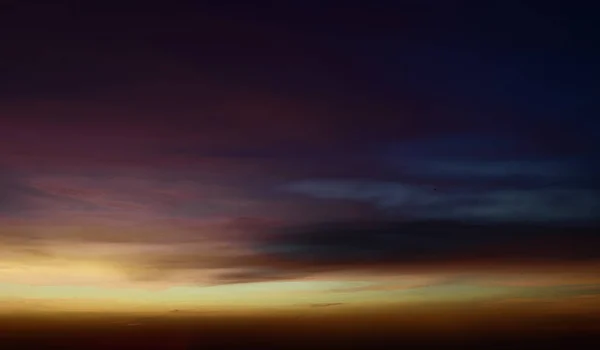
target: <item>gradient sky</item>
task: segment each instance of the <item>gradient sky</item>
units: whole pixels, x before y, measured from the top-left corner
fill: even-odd
[[[8,3],[0,14],[0,310],[230,310],[392,305],[396,303],[479,302],[487,304],[542,303],[569,310],[600,304],[600,237],[596,232],[600,210],[600,169],[594,161],[600,149],[600,127],[597,110],[598,53],[592,43],[598,32],[589,10],[552,2],[491,2],[436,1],[372,2],[360,8],[336,8],[313,0],[269,6],[153,6],[151,1],[139,7]]]

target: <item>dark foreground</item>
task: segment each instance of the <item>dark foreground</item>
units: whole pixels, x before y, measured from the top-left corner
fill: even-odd
[[[589,335],[551,335],[524,337],[493,337],[473,339],[448,339],[434,335],[430,337],[396,336],[361,338],[354,337],[350,334],[344,338],[329,337],[325,335],[307,338],[260,335],[239,334],[234,332],[208,335],[199,333],[195,334],[130,334],[105,332],[94,334],[75,334],[47,335],[35,334],[7,337],[0,340],[0,348],[5,349],[415,349],[599,349],[600,345],[597,337]]]
[[[0,322],[0,349],[187,349],[375,349],[600,349],[600,335],[592,329],[572,329],[568,327],[521,330],[517,329],[507,330],[487,329],[483,327],[465,327],[458,329],[421,328],[417,329],[408,325],[389,325],[382,327],[375,324],[347,325],[339,327],[324,323],[320,320],[305,320],[301,322],[255,321],[208,320],[194,318],[117,320],[97,319],[57,320],[5,319]]]

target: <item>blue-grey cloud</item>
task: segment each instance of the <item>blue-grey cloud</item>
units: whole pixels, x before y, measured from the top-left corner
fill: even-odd
[[[440,199],[434,188],[426,188],[407,184],[391,182],[346,180],[342,179],[337,180],[333,179],[327,180],[322,180],[317,179],[313,180],[298,181],[287,185],[284,189],[292,193],[301,194],[318,198],[327,199],[345,199],[350,200],[374,202],[382,206],[393,206],[408,203],[415,205],[425,205],[435,203]]]
[[[570,144],[563,144],[563,152],[547,144],[552,139],[551,135],[542,140],[536,139],[536,135],[525,130],[514,130],[508,131],[500,129],[496,132],[451,134],[388,143],[378,149],[379,158],[385,163],[398,170],[415,174],[439,177],[447,176],[468,178],[479,177],[495,177],[518,176],[532,177],[540,179],[551,178],[586,176],[593,166],[593,159],[598,147],[597,143],[589,143],[581,147],[569,148]],[[576,144],[578,140],[572,140],[571,144]]]
[[[441,189],[431,186],[421,186],[409,184],[390,182],[336,180],[307,180],[289,184],[285,189],[292,193],[324,199],[341,199],[370,202],[392,215],[406,215],[419,218],[470,219],[498,221],[563,221],[592,220],[600,215],[600,197],[597,191],[580,188],[561,187],[533,188],[494,188],[460,187],[449,189]]]
[[[53,201],[80,210],[92,210],[98,208],[90,203],[65,196],[49,193],[39,189],[29,184],[27,175],[5,168],[0,168],[0,213],[10,216],[26,216],[36,209],[39,209],[36,203],[38,199]]]
[[[571,167],[563,161],[551,160],[532,161],[522,160],[492,161],[450,161],[441,159],[437,160],[418,162],[414,162],[408,171],[413,172],[418,175],[441,177],[466,178],[482,178],[487,179],[511,177],[525,177],[544,180],[548,179],[562,180],[560,179],[576,177],[579,174],[577,170]]]

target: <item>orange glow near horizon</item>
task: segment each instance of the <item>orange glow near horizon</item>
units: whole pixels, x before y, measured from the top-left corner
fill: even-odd
[[[229,270],[224,268],[181,269],[163,277],[159,275],[146,279],[137,279],[137,271],[146,269],[143,258],[168,250],[170,248],[154,249],[152,245],[127,243],[96,244],[90,242],[58,245],[47,251],[53,253],[46,255],[23,251],[0,257],[0,312],[49,312],[72,311],[107,312],[157,312],[175,309],[221,313],[240,312],[254,312],[265,313],[289,310],[305,310],[327,308],[332,310],[382,308],[395,305],[462,304],[471,302],[474,308],[487,307],[518,307],[535,309],[540,303],[549,306],[582,310],[578,305],[594,305],[600,278],[597,274],[598,263],[584,263],[572,265],[529,265],[523,264],[483,266],[472,265],[407,266],[394,271],[376,273],[358,270],[321,272],[308,276],[291,277],[283,280],[230,283],[218,284],[212,277],[217,272]]]

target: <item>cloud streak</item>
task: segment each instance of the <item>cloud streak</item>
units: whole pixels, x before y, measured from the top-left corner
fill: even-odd
[[[446,271],[443,273],[481,273],[485,271],[495,271],[499,273],[521,266],[524,270],[554,269],[558,266],[592,266],[600,264],[600,242],[592,229],[572,227],[549,228],[532,224],[478,225],[447,221],[443,222],[353,222],[271,230],[270,234],[258,236],[235,249],[211,251],[177,250],[156,254],[146,254],[130,258],[127,264],[132,278],[155,280],[176,278],[182,273],[192,276],[203,276],[197,283],[220,284],[237,284],[274,281],[289,281],[337,273],[354,275],[369,274],[409,274],[428,271]],[[393,283],[381,289],[407,288]]]
[[[362,181],[333,179],[335,180],[309,180],[292,183],[284,188],[289,192],[322,199],[340,199],[371,203],[392,215],[404,212],[424,219],[462,219],[500,221],[563,221],[594,220],[600,213],[600,197],[597,191],[582,188],[561,186],[524,188],[514,187],[510,188],[480,188],[469,186],[450,188],[438,187],[434,185],[420,185],[398,182]]]

